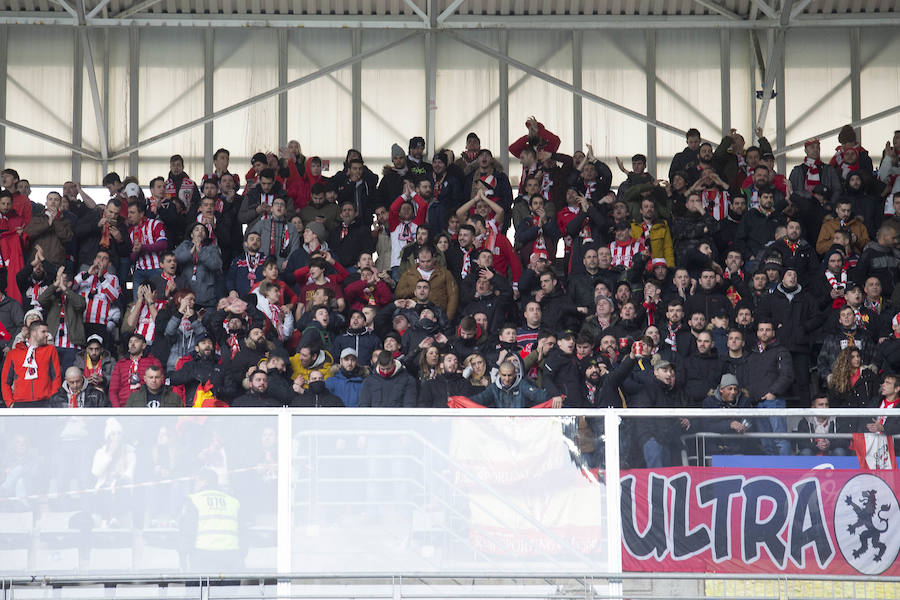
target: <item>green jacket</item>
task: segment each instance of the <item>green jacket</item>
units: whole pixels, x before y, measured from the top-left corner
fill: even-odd
[[[169,387],[162,387],[159,408],[179,408],[184,407],[184,404],[179,396],[172,391]],[[126,407],[131,408],[147,408],[147,390],[146,385],[142,385],[140,388],[130,394],[126,403]]]
[[[86,306],[86,300],[79,294],[73,291],[71,287],[65,293],[65,323],[67,334],[71,343],[77,346],[84,346],[86,339],[84,325],[84,313]],[[60,326],[60,314],[61,310],[59,290],[56,286],[51,284],[38,296],[38,301],[43,310],[50,334],[55,336]]]

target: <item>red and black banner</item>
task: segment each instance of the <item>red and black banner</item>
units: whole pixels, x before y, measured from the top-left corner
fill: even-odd
[[[623,565],[624,571],[735,573],[790,573],[852,575],[900,575],[900,510],[896,490],[900,490],[900,472],[893,470],[867,471],[829,470],[767,470],[695,467],[623,471],[621,482]]]

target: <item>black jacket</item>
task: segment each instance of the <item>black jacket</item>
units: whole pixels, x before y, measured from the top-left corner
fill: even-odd
[[[871,276],[877,277],[880,281],[882,286],[882,296],[891,297],[895,286],[897,269],[900,264],[900,251],[883,246],[875,242],[870,242],[865,248],[854,269],[851,270],[850,275],[854,282],[863,287],[867,278]]]
[[[709,392],[716,390],[724,370],[724,362],[719,356],[715,347],[711,347],[708,353],[704,354],[696,352],[678,360],[677,365],[675,387],[683,393],[686,406],[699,407]]]
[[[320,392],[316,392],[311,390],[306,390],[303,394],[295,395],[295,400],[291,403],[291,407],[300,408],[338,407],[342,408],[345,406],[342,400],[337,396],[326,389]]]
[[[577,360],[575,353],[567,355],[560,350],[558,346],[554,346],[548,353],[542,365],[543,376],[542,380],[543,386],[551,396],[565,395],[565,402],[567,406],[579,407],[583,405],[583,386]]]
[[[780,283],[773,293],[769,294],[761,305],[759,310],[761,318],[769,318],[774,319],[776,326],[776,336],[779,342],[787,348],[791,353],[810,353],[810,333],[820,328],[825,320],[826,314],[819,311],[815,299],[800,286],[792,293],[787,293]]]
[[[752,208],[745,213],[738,227],[736,235],[736,246],[747,256],[755,255],[769,242],[774,241],[776,228],[780,225],[786,225],[786,219],[784,215],[774,210],[767,216],[757,208]]]
[[[371,231],[358,216],[349,226],[347,235],[342,240],[342,220],[336,223],[328,238],[328,246],[337,261],[347,268],[356,265],[361,253],[371,253],[374,247]]]
[[[201,358],[195,350],[191,354],[191,360],[183,363],[179,369],[167,373],[172,386],[185,385],[185,397],[189,399],[194,398],[197,388],[208,381],[213,385],[213,394],[219,397],[224,390],[224,373],[214,353],[207,359]]]
[[[560,331],[566,329],[570,329],[577,330],[580,323],[583,319],[582,315],[578,311],[576,306],[568,295],[558,286],[554,291],[549,294],[543,296],[539,303],[542,309],[543,321],[544,326],[553,331]]]
[[[416,407],[433,408],[446,408],[449,396],[460,396],[469,397],[481,391],[483,388],[475,388],[459,373],[449,373],[447,374],[440,374],[434,379],[424,382],[417,398]]]
[[[819,271],[819,264],[815,254],[815,248],[809,244],[806,240],[801,238],[797,243],[796,247],[793,251],[784,239],[777,240],[770,248],[775,251],[779,252],[782,258],[782,264],[785,268],[792,267],[797,271],[801,285],[807,286],[811,283],[816,280],[816,276]]]
[[[743,353],[740,357],[733,358],[728,355],[723,357],[723,361],[724,373],[733,374],[738,380],[739,386],[743,388],[747,388],[751,379],[754,375],[749,367],[750,361],[750,355],[747,349],[756,343],[750,344],[745,342],[745,349]]]
[[[747,367],[752,376],[746,386],[748,390],[751,402],[755,404],[761,400],[764,395],[771,393],[777,397],[783,397],[790,389],[794,379],[793,365],[790,352],[777,341],[772,341],[761,352],[757,351],[751,353],[748,362]]]
[[[260,394],[250,391],[236,398],[231,402],[230,406],[234,408],[254,408],[258,407],[271,408],[275,408],[283,406],[283,402],[267,394]]]
[[[714,240],[714,236],[718,229],[718,224],[711,215],[689,212],[673,219],[672,233],[676,264],[684,263],[688,251],[697,248],[703,243],[708,243],[713,249],[717,248]]]
[[[732,312],[732,305],[725,295],[719,292],[715,289],[711,290],[706,290],[698,286],[694,293],[688,297],[684,305],[685,318],[689,319],[691,315],[697,312],[702,312],[708,320],[717,314],[723,312],[730,316]]]
[[[414,407],[416,403],[416,381],[405,370],[399,362],[395,360],[395,371],[391,376],[385,377],[378,373],[377,368],[368,376],[364,379],[360,393],[359,402],[359,407]]]
[[[98,225],[103,213],[102,209],[96,209],[78,220],[74,228],[74,234],[78,241],[78,261],[79,265],[91,264],[99,249],[102,236],[102,230]],[[121,241],[117,242],[111,235],[108,249],[110,253],[110,264],[117,269],[120,257],[128,257],[131,250],[131,241],[129,235],[128,228],[125,224],[123,219],[119,218],[115,224],[121,235]],[[124,282],[124,277],[119,279]]]
[[[657,417],[653,418],[636,418],[635,432],[639,446],[654,438],[662,445],[674,446],[679,443],[679,436],[682,432],[679,420],[673,417]],[[675,389],[666,387],[661,381],[654,376],[629,406],[635,408],[677,408],[679,404]]]

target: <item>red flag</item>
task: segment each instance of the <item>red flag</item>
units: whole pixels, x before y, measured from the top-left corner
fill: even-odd
[[[450,396],[447,403],[448,407],[453,408],[488,408],[463,396]],[[533,406],[530,408],[552,408],[552,399],[545,402]]]
[[[4,260],[7,271],[6,295],[14,299],[21,304],[22,302],[22,297],[16,281],[16,274],[23,268],[24,264],[21,241],[15,231],[7,231],[0,234],[0,255]]]
[[[865,433],[854,433],[850,448],[856,453],[861,470],[870,471],[866,458],[866,446]],[[892,469],[896,470],[898,467],[893,438],[888,435],[886,439]]]

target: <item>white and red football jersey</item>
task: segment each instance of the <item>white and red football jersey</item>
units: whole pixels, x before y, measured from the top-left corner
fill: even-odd
[[[143,246],[149,246],[156,243],[167,240],[166,233],[162,221],[155,219],[150,219],[145,217],[139,225],[130,227],[129,232],[130,238],[133,244],[138,242]],[[148,270],[161,268],[161,263],[159,253],[155,252],[148,252],[139,256],[134,266],[135,270]]]

